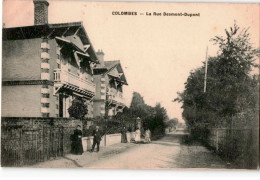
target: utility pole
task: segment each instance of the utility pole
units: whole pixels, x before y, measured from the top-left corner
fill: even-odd
[[[207,77],[207,73],[208,59],[208,47],[207,45],[206,54],[205,67],[205,71],[204,84],[204,93],[206,93],[206,89]]]
[[[109,111],[108,103],[109,97],[108,92],[108,88],[106,88],[106,92],[105,103],[105,121],[106,125],[105,136],[104,140],[105,140],[104,144],[106,147],[106,139],[107,135],[108,123],[108,109]]]

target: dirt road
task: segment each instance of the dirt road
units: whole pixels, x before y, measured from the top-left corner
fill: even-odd
[[[212,168],[216,169],[221,168],[226,168],[226,163],[219,158],[218,156],[211,152],[203,146],[198,143],[188,144],[183,143],[182,139],[184,135],[182,132],[170,134],[159,140],[153,142],[149,144],[118,144],[114,145],[104,148],[98,153],[94,153],[86,152],[81,156],[71,155],[67,155],[66,157],[56,160],[40,163],[33,166],[34,167],[43,167],[70,168],[99,168],[116,169],[120,168],[127,169],[158,169],[193,168]]]
[[[122,153],[112,156],[111,157],[92,164],[87,167],[91,168],[110,168],[139,169],[162,169],[185,168],[226,168],[225,163],[217,156],[198,143],[190,145],[183,144],[182,141],[183,134],[181,133],[179,134],[169,134],[165,137],[160,140],[153,142],[150,144],[139,144]]]

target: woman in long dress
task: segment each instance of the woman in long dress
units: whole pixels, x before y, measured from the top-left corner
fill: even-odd
[[[150,143],[151,141],[151,132],[148,128],[145,132],[145,142],[146,142]]]
[[[126,132],[127,132],[125,127],[123,127],[123,129],[121,131],[121,143],[127,143],[127,137]]]
[[[72,136],[71,153],[73,154],[80,155],[82,155],[83,151],[82,140],[82,134],[81,127],[82,126],[78,125],[76,130],[74,130],[74,134]]]
[[[137,143],[141,142],[140,141],[141,132],[139,128],[137,128],[135,132],[135,142]]]

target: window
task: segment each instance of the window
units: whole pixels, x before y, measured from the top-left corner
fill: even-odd
[[[49,94],[42,94],[42,97],[45,98],[49,98]]]
[[[49,117],[49,113],[42,113],[42,117]]]
[[[45,73],[49,73],[49,69],[41,69],[41,72]]]
[[[42,107],[49,107],[49,103],[42,103]]]
[[[42,59],[42,63],[48,63],[49,59]]]
[[[44,85],[46,84],[42,85],[42,88],[48,88],[48,85]]]

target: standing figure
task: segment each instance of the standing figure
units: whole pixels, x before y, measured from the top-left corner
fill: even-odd
[[[139,128],[137,128],[135,132],[135,142],[137,143],[141,142],[140,141],[141,132]]]
[[[121,131],[121,143],[127,143],[127,138],[126,131],[127,133],[126,128],[125,125]]]
[[[151,141],[151,130],[150,132],[149,127],[145,132],[145,142],[146,142],[150,143]]]
[[[74,130],[74,134],[71,137],[72,142],[71,147],[71,153],[73,154],[82,155],[83,151],[82,140],[82,134],[81,127],[82,126],[78,125],[76,130]]]
[[[92,135],[94,138],[93,139],[93,143],[91,152],[93,152],[95,148],[96,144],[97,146],[97,152],[99,152],[99,148],[100,142],[102,138],[101,131],[99,130],[99,126],[96,126],[96,128],[93,132]]]

